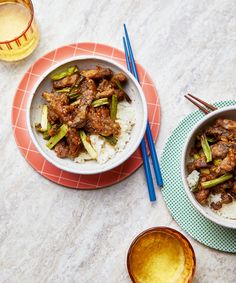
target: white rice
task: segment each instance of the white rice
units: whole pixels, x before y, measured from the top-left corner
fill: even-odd
[[[233,200],[232,203],[227,204],[223,204],[221,209],[217,210],[215,210],[209,205],[213,202],[215,202],[215,203],[221,200],[221,195],[219,194],[215,194],[217,195],[210,194],[208,198],[208,207],[215,213],[225,218],[234,219],[236,219],[236,200]],[[195,170],[190,174],[189,174],[187,178],[187,182],[191,191],[195,191],[194,190],[197,186],[199,181],[199,177],[200,173],[196,170]]]
[[[125,147],[129,141],[131,136],[132,129],[135,124],[136,120],[135,110],[130,104],[125,101],[118,103],[117,114],[117,120],[116,120],[119,124],[121,128],[121,133],[117,142],[115,146],[110,145],[105,139],[98,135],[90,135],[91,144],[97,153],[98,154],[97,161],[100,164],[104,164],[110,159],[114,157],[117,152],[121,152]],[[82,152],[78,157],[73,160],[78,163],[83,163],[87,160],[91,160],[90,155],[86,152]]]
[[[225,218],[234,219],[236,219],[236,200],[234,200],[230,203],[221,205],[223,207],[218,210],[216,210],[212,209],[212,211]],[[213,195],[211,194],[208,199],[209,201],[208,203],[220,201],[221,199],[221,195],[219,194]]]
[[[187,178],[187,182],[189,186],[191,191],[194,191],[196,188],[198,184],[200,176],[200,173],[196,170],[195,170],[190,173],[192,174],[189,174]]]

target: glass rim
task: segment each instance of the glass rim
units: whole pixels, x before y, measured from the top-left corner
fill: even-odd
[[[31,13],[31,17],[25,30],[18,36],[13,39],[5,41],[0,41],[0,44],[7,44],[15,41],[22,37],[29,29],[30,28],[34,18],[34,9],[33,4],[31,0],[28,0],[30,5]],[[12,3],[20,3],[18,2],[9,2]]]

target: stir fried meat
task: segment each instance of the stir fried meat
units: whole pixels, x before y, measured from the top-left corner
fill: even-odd
[[[73,158],[78,156],[78,155],[82,148],[82,145],[81,140],[76,129],[74,128],[69,128],[69,129],[66,135],[66,140],[69,148],[68,155],[68,156]]]
[[[224,129],[231,130],[236,130],[236,121],[231,120],[227,119],[217,119],[216,124],[224,128]]]
[[[53,84],[54,89],[60,89],[65,87],[69,87],[75,84],[79,77],[79,75],[78,74],[74,74],[69,76],[68,76],[60,80],[54,81]]]
[[[103,107],[95,108],[91,107],[88,113],[88,117],[87,122],[85,126],[85,130],[90,133],[93,134],[99,134],[103,136],[108,136],[113,135],[117,137],[120,133],[120,125],[112,120],[109,115],[109,111],[107,108]]]
[[[187,164],[187,169],[189,173],[193,172],[195,169],[199,174],[199,179],[194,190],[194,194],[197,201],[204,205],[210,202],[209,199],[209,195],[220,195],[220,200],[217,202],[211,202],[210,205],[213,209],[217,210],[229,203],[236,199],[236,121],[227,119],[217,119],[214,124],[202,131],[196,138],[194,146],[190,151],[190,155],[193,160]]]
[[[73,105],[73,114],[74,114],[72,118],[68,123],[69,126],[75,128],[81,128],[86,124],[87,114],[87,110],[88,106],[90,106],[93,101],[95,97],[93,91],[89,90],[88,90],[84,92]]]
[[[49,104],[49,109],[51,109],[56,116],[57,114],[57,116],[61,123],[67,123],[72,120],[73,116],[72,114],[73,110],[73,107],[69,104],[69,100],[68,96],[64,93],[60,93],[52,92],[54,93],[45,92],[43,93],[43,97]]]
[[[98,66],[95,70],[85,70],[81,71],[81,75],[87,78],[91,79],[95,79],[95,80],[104,78],[105,77],[111,77],[113,74],[112,70],[111,70],[108,68],[103,68]]]
[[[229,150],[229,146],[227,142],[224,142],[220,141],[216,143],[211,146],[212,153],[212,157],[215,158],[225,158]]]
[[[45,91],[42,95],[47,103],[47,115],[46,120],[47,129],[41,129],[42,123],[37,125],[37,130],[43,133],[45,139],[49,140],[47,146],[55,151],[58,157],[63,158],[67,157],[72,158],[78,157],[80,153],[86,149],[84,142],[90,142],[89,135],[94,134],[100,135],[104,137],[111,137],[118,138],[121,130],[119,123],[115,119],[117,108],[117,104],[111,103],[113,97],[117,97],[113,100],[117,102],[127,99],[127,95],[124,90],[123,87],[127,80],[126,76],[121,72],[114,74],[109,68],[105,68],[98,66],[94,69],[84,70],[78,70],[77,66],[73,66],[58,74],[52,75],[52,84],[53,88],[51,92]],[[83,142],[81,131],[88,136]]]

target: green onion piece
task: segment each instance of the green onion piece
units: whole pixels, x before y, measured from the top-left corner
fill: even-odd
[[[207,141],[211,143],[212,143],[216,141],[215,138],[211,137],[207,137]]]
[[[97,153],[93,147],[92,147],[91,143],[87,141],[87,137],[84,131],[80,130],[79,133],[81,139],[84,146],[88,153],[91,157],[92,159],[96,159],[97,157]]]
[[[118,99],[117,95],[112,95],[112,99],[110,113],[111,119],[115,120],[116,119],[117,111]]]
[[[70,104],[71,106],[75,106],[80,104],[81,102],[81,100],[79,99]]]
[[[210,174],[210,170],[207,168],[202,168],[201,170],[200,168],[200,173],[204,175],[209,175]]]
[[[35,123],[35,128],[37,132],[42,133],[45,131],[42,131],[41,124],[39,123]]]
[[[48,107],[47,105],[43,105],[42,109],[41,124],[41,131],[47,131],[47,126],[48,120],[47,116],[48,118]]]
[[[205,135],[202,135],[201,138],[201,143],[203,151],[206,157],[206,161],[208,162],[212,161],[212,156],[211,149],[208,143],[207,139]]]
[[[109,143],[113,146],[115,146],[116,145],[118,140],[116,138],[116,136],[115,138],[112,134],[111,136],[105,137],[104,137],[107,142]]]
[[[61,93],[66,93],[70,92],[71,88],[72,87],[65,87],[65,88],[58,90],[56,90],[56,92]]]
[[[193,155],[193,157],[196,161],[197,160],[200,158],[200,155],[196,153],[196,154]]]
[[[66,135],[68,130],[68,126],[65,124],[63,124],[60,128],[58,132],[55,136],[51,137],[47,144],[47,146],[50,150],[51,149]]]
[[[115,80],[115,82],[119,89],[123,91],[126,99],[128,103],[131,103],[132,101],[128,94],[125,92],[122,86],[119,81]]]
[[[79,93],[73,93],[69,94],[69,96],[70,99],[75,99],[79,97],[81,94]]]
[[[78,71],[78,70],[77,66],[74,66],[70,67],[64,71],[63,71],[59,73],[57,73],[51,76],[51,80],[55,81],[58,80],[62,79],[73,74],[74,73]]]
[[[219,166],[222,161],[222,159],[215,159],[213,162],[215,166]]]
[[[51,136],[49,135],[49,131],[52,127],[52,126],[48,121],[47,126],[47,132],[46,130],[43,134],[43,139],[48,140],[49,140]]]
[[[201,183],[201,187],[204,189],[208,189],[213,187],[226,181],[234,177],[232,176],[234,175],[227,173],[225,174],[220,177],[209,181],[203,182]]]
[[[109,104],[108,98],[102,98],[100,99],[95,100],[92,102],[92,106],[94,107],[98,107],[104,105]]]

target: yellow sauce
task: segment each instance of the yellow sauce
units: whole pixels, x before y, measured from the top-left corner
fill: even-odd
[[[153,232],[146,234],[141,238],[138,241],[133,248],[130,257],[130,268],[136,283],[181,283],[188,282],[190,276],[194,265],[193,256],[192,254],[186,255],[186,250],[187,246],[181,242],[181,239],[179,239],[174,235],[160,231],[158,232]]]

